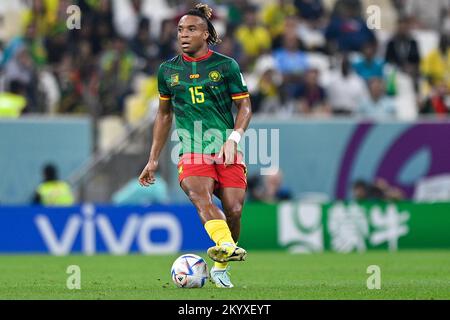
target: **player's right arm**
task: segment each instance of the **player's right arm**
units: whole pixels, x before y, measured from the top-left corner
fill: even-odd
[[[149,159],[139,178],[139,181],[142,186],[148,186],[155,183],[155,179],[154,175],[157,169],[159,157],[162,149],[164,146],[168,137],[172,125],[173,111],[171,101],[171,91],[166,82],[164,71],[164,64],[160,66],[158,73],[158,90],[160,94],[159,107],[154,124],[153,133],[153,139]]]
[[[158,161],[161,151],[165,144],[167,140],[172,125],[173,113],[170,98],[166,98],[161,95],[159,102],[159,107],[154,124],[153,133],[153,139],[148,162],[144,169],[139,177],[139,181],[142,186],[148,186],[155,183],[155,179],[154,175],[157,169]]]

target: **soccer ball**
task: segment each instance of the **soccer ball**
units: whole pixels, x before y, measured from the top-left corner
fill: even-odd
[[[193,254],[184,254],[177,258],[174,262],[171,269],[171,273],[172,279],[176,286],[180,288],[199,288],[203,287],[206,282],[208,278],[208,268],[207,264],[203,258],[197,255]]]

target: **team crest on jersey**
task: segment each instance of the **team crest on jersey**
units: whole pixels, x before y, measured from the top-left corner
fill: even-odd
[[[170,80],[171,87],[172,86],[174,86],[179,84],[179,75],[177,72],[176,74],[172,74]]]
[[[218,82],[221,78],[221,74],[217,71],[211,71],[209,74],[209,76],[210,80],[214,82]]]

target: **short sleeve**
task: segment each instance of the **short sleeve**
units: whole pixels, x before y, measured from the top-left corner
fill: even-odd
[[[233,59],[231,63],[228,75],[228,81],[229,89],[232,99],[235,100],[249,97],[247,85],[243,76],[240,70],[238,63]]]
[[[165,100],[170,100],[171,96],[171,93],[167,85],[167,83],[164,77],[164,69],[162,64],[159,68],[158,73],[158,90],[160,95],[160,99]]]

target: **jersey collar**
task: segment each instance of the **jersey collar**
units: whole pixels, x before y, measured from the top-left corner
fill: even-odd
[[[184,54],[182,54],[183,60],[187,61],[188,62],[198,62],[204,60],[205,60],[210,57],[213,53],[213,52],[210,48],[207,53],[203,56],[197,58],[193,58],[188,56]]]

